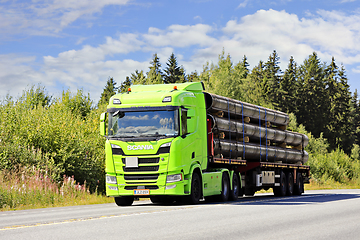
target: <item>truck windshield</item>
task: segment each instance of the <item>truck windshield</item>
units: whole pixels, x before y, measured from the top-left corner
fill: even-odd
[[[171,111],[157,111],[127,112],[117,111],[109,114],[109,137],[127,138],[134,137],[173,137],[179,135],[178,110],[173,110]]]

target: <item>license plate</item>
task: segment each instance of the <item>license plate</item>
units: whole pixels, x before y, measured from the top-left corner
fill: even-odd
[[[149,195],[150,194],[150,190],[148,189],[135,189],[134,191],[134,195]]]
[[[126,157],[125,160],[125,168],[137,168],[138,166],[138,157]]]

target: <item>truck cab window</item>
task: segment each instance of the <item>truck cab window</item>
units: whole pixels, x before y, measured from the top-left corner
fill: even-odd
[[[182,131],[182,135],[184,135],[188,133],[187,126],[187,110],[185,109],[181,109],[181,121]]]

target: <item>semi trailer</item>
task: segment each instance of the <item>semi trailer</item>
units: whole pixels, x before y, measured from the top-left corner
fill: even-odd
[[[196,204],[203,199],[207,201],[222,201],[235,200],[240,196],[250,196],[259,190],[272,188],[275,196],[300,195],[304,192],[304,183],[308,183],[310,167],[305,165],[309,155],[304,149],[308,142],[306,135],[286,130],[290,117],[282,112],[205,92],[204,85],[199,81],[189,83],[144,85],[133,85],[126,93],[116,94],[110,98],[106,113],[100,115],[100,134],[106,137],[105,149],[106,195],[113,197],[118,206],[130,206],[136,198],[148,198],[155,203],[163,203],[177,201],[184,201],[191,204]]]

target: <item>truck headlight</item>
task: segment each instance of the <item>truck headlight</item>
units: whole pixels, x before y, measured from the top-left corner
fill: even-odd
[[[106,175],[106,183],[111,184],[117,184],[117,181],[116,176],[114,176]]]
[[[168,175],[167,178],[166,183],[171,183],[175,182],[182,181],[182,174],[176,174],[172,175]]]

